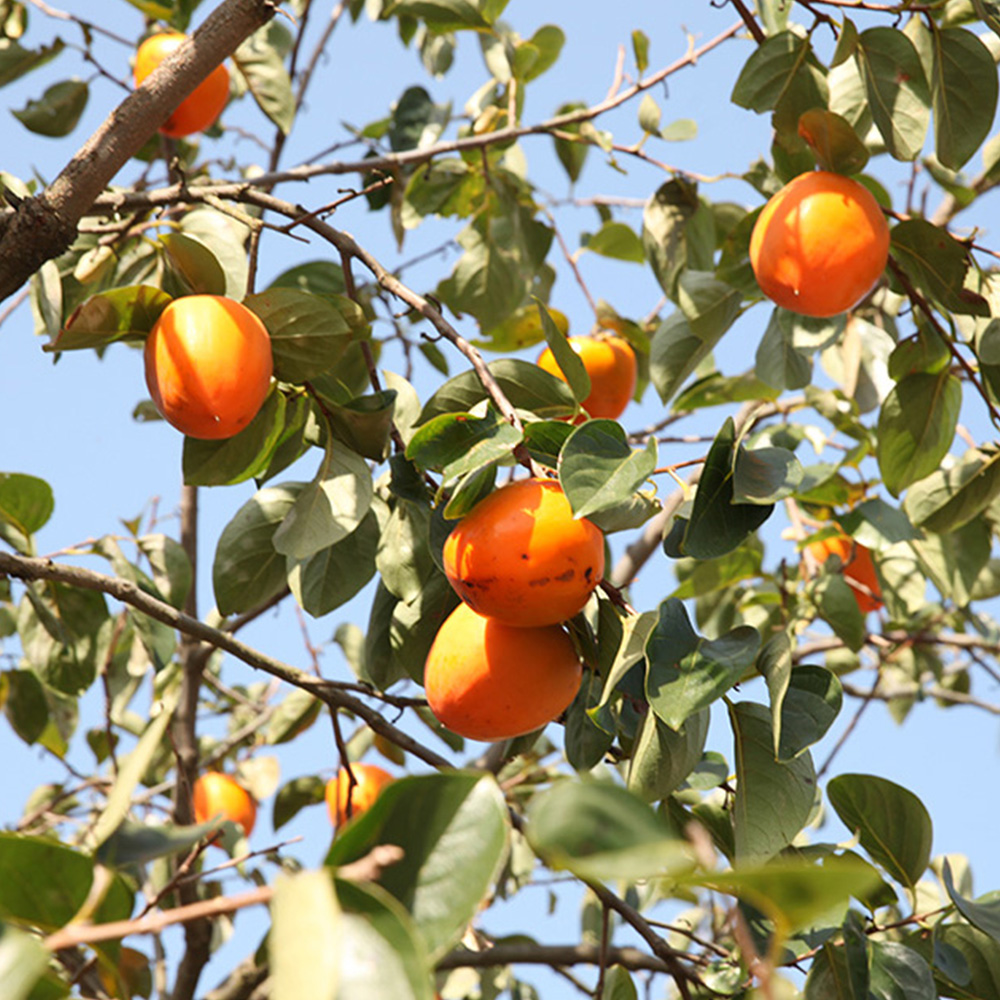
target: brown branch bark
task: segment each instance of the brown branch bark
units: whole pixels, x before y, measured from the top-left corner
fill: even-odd
[[[552,966],[597,965],[601,962],[601,949],[593,945],[542,945],[524,942],[498,944],[479,952],[460,950],[445,955],[437,964],[436,969],[441,970],[460,968],[483,968],[519,964],[543,964]],[[608,966],[618,965],[631,970],[644,970],[669,974],[671,970],[663,961],[636,948],[628,947],[607,947],[606,956]]]
[[[45,262],[59,255],[73,242],[79,221],[121,168],[212,70],[230,56],[242,41],[269,20],[278,9],[274,0],[225,0],[210,15],[188,43],[169,56],[146,81],[114,109],[53,182],[37,196],[21,203],[17,210],[0,217],[0,301],[15,293]]]
[[[140,918],[109,922],[104,924],[72,924],[48,936],[43,943],[51,952],[74,946],[116,940],[135,934],[156,934],[171,926],[232,913],[251,906],[269,903],[273,897],[274,887],[264,886],[238,895],[201,900],[193,904],[148,914]],[[403,850],[395,845],[377,845],[369,854],[355,862],[336,869],[337,876],[348,881],[370,881],[378,877],[382,869],[399,862],[403,856]]]
[[[231,654],[248,665],[308,691],[329,706],[346,709],[361,718],[373,731],[382,735],[405,751],[439,769],[451,769],[450,762],[383,718],[380,713],[348,692],[357,685],[342,685],[320,678],[268,656],[233,637],[200,621],[145,593],[133,583],[81,568],[55,563],[47,559],[29,558],[0,551],[0,575],[23,580],[53,580],[85,589],[102,592],[185,634]],[[377,698],[381,695],[373,690],[371,696]]]

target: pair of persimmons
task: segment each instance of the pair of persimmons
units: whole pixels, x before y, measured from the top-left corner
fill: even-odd
[[[192,791],[193,810],[196,823],[205,823],[217,818],[230,821],[242,828],[244,837],[249,837],[255,826],[257,805],[250,793],[232,777],[220,772],[210,771],[201,775],[196,781]],[[339,827],[352,816],[360,814],[370,808],[383,788],[394,779],[389,773],[376,765],[355,763],[350,766],[354,777],[353,787],[346,769],[342,768],[325,786],[325,799],[332,824]]]

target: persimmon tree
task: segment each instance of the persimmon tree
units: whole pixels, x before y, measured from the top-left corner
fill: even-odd
[[[1000,251],[976,216],[1000,178],[995,137],[1000,5],[989,0],[882,3],[823,0],[730,0],[732,25],[671,55],[646,31],[608,40],[608,95],[580,102],[583,83],[546,117],[527,98],[558,65],[569,26],[525,27],[525,5],[483,0],[225,1],[209,11],[194,0],[130,0],[66,13],[38,0],[0,2],[0,86],[22,78],[56,79],[16,113],[18,142],[64,140],[60,174],[49,183],[2,174],[0,278],[6,336],[32,337],[65,366],[81,352],[140,348],[171,301],[189,295],[227,296],[257,314],[270,336],[274,378],[255,419],[232,438],[185,438],[181,469],[162,468],[166,487],[183,478],[178,533],[138,517],[120,535],[58,541],[72,556],[40,557],[36,539],[53,514],[53,489],[29,467],[0,471],[0,701],[12,732],[59,776],[7,810],[0,840],[0,990],[4,997],[366,998],[534,997],[532,967],[547,966],[582,995],[907,1000],[1000,997],[1000,900],[972,894],[969,867],[933,853],[933,818],[916,793],[877,773],[837,773],[831,764],[861,711],[880,701],[902,722],[917,700],[935,699],[944,711],[991,711],[1000,632],[990,601],[1000,594],[1000,454],[988,435],[1000,422]],[[582,611],[564,624],[584,669],[571,707],[536,732],[488,745],[464,739],[433,718],[422,689],[424,662],[442,623],[459,603],[441,556],[453,525],[499,486],[527,476],[556,479],[574,511],[605,533],[606,574]],[[750,236],[763,204],[794,177],[817,168],[854,177],[875,196],[892,234],[886,271],[849,312],[817,319],[772,305],[750,267]],[[687,174],[663,161],[662,144],[695,134],[664,88],[678,74],[731,74],[731,103],[757,119],[771,155],[748,164],[734,148]],[[370,18],[389,52],[411,50],[414,79],[375,121],[329,128],[321,95],[335,75],[323,51]],[[595,329],[626,343],[639,364],[632,403],[617,421],[585,413],[591,385],[559,307],[568,286],[585,297]],[[306,865],[280,829],[305,810],[339,815],[359,762],[389,761],[395,779],[337,828],[321,866]],[[583,923],[558,940],[492,931],[490,909],[550,884],[583,900]],[[291,607],[337,632],[323,657],[307,642],[300,663],[283,662],[239,637],[274,609]],[[236,774],[271,824],[194,823],[192,787],[209,768]],[[231,102],[205,134],[168,139],[156,130],[223,60],[231,60]],[[91,95],[81,65],[131,91],[81,147],[75,131]],[[243,936],[243,957],[208,986],[204,971],[226,928],[267,907],[266,935]],[[651,297],[639,303],[583,275],[582,253],[644,271]],[[145,35],[164,28],[192,35],[134,90],[127,61]],[[322,729],[328,756],[303,776],[276,778],[274,755]],[[236,487],[224,531],[198,539],[198,490]],[[320,119],[329,150],[293,167],[283,162],[288,137]],[[481,85],[436,103],[462,50],[481,56]],[[530,165],[536,147],[554,150],[571,197],[549,195]],[[256,104],[256,144],[226,120]],[[721,177],[742,182],[742,201],[712,196]],[[626,169],[630,195],[603,195],[604,181]],[[337,197],[325,201],[308,181],[339,177]],[[138,381],[136,419],[159,419]],[[363,628],[337,617],[347,604],[365,607]],[[133,39],[121,32],[137,8],[148,21]],[[395,250],[374,254],[372,232],[391,234]],[[730,344],[752,337],[749,367]],[[265,281],[279,252],[295,263]],[[530,704],[530,681],[509,695]]]

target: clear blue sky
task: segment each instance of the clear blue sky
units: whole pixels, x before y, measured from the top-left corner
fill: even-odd
[[[165,424],[134,424],[131,409],[146,395],[138,351],[113,347],[102,360],[86,352],[64,355],[56,366],[33,336],[30,312],[23,306],[0,327],[0,470],[29,473],[49,480],[56,494],[56,513],[38,538],[41,552],[52,553],[120,528],[119,518],[132,518],[157,500],[163,530],[176,534],[175,508],[179,497],[181,437]],[[919,793],[935,819],[934,851],[966,852],[972,859],[977,892],[1000,887],[1000,867],[993,834],[999,815],[991,782],[982,780],[998,766],[997,726],[994,718],[974,709],[917,706],[903,727],[895,726],[883,705],[871,705],[833,769],[878,773]],[[612,80],[617,50],[637,27],[650,35],[652,70],[674,60],[687,50],[686,27],[700,44],[734,22],[732,9],[716,10],[705,0],[668,4],[621,0],[613,4],[512,0],[505,17],[526,38],[544,21],[563,25],[568,41],[557,66],[530,87],[524,121],[546,118],[565,100],[599,101]],[[283,166],[298,164],[343,137],[340,121],[359,126],[382,117],[406,86],[420,82],[438,102],[451,99],[457,111],[486,77],[475,36],[461,36],[455,66],[444,80],[428,81],[413,50],[403,50],[392,28],[363,19],[354,27],[345,20],[335,31],[300,122],[285,150]],[[769,120],[727,104],[734,79],[753,44],[743,39],[727,43],[653,92],[667,121],[695,118],[699,137],[688,143],[651,142],[649,154],[683,169],[709,176],[739,172],[770,148]],[[21,177],[51,178],[124,93],[97,77],[84,120],[71,139],[55,141],[30,134],[11,118],[5,126],[3,169]],[[6,761],[0,823],[13,825],[34,786],[66,777],[62,765],[0,725],[0,758]],[[459,229],[451,223],[425,222],[398,255],[386,219],[357,200],[332,218],[390,266],[441,244]],[[650,270],[588,256],[579,265],[592,291],[627,316],[644,317],[661,297]],[[659,169],[622,156],[624,175],[607,168],[593,151],[575,194],[647,198],[666,177]],[[210,565],[215,537],[253,490],[248,485],[202,491],[201,610],[211,605]],[[328,724],[323,719],[304,738],[276,750],[284,781],[301,774],[331,773],[337,759]],[[297,618],[289,607],[256,623],[243,637],[265,651],[302,666],[307,662]],[[329,249],[267,234],[263,244],[259,287],[292,264],[330,256]],[[69,50],[42,71],[4,89],[4,106],[19,108],[53,81],[92,72]],[[769,313],[758,306],[727,336],[720,366],[732,374],[748,366]],[[523,143],[534,181],[555,200],[568,197],[568,183],[547,138],[533,137]],[[323,858],[330,836],[326,816],[320,807],[302,814],[279,834],[305,838],[292,852],[310,866]],[[589,308],[554,248],[552,260],[560,273],[552,301],[581,333],[590,326]],[[141,31],[141,15],[126,4],[78,2],[61,6],[91,19],[111,18],[118,33],[130,37]],[[240,932],[202,981],[206,987],[255,945],[263,921],[246,913],[239,918]],[[674,587],[668,562],[652,561],[634,592],[637,606],[651,609]],[[313,643],[326,644],[341,621],[366,624],[367,594],[322,620],[306,623]],[[332,177],[277,192],[311,206],[331,201],[355,179]],[[224,121],[270,139],[273,129],[248,99],[226,113]],[[450,268],[455,253],[407,270],[406,279],[418,290],[430,289]],[[555,943],[576,939],[573,903],[565,903],[552,929],[540,930],[534,916],[529,930]],[[572,246],[581,230],[598,228],[593,210],[557,208],[557,219]],[[77,43],[76,29],[32,11],[28,44],[40,44],[56,32]],[[639,137],[633,103],[598,123],[626,143]],[[706,188],[709,198],[760,204],[749,184],[730,179]],[[626,414],[625,426],[638,428],[659,418],[661,407],[652,390]],[[994,194],[972,213],[988,244],[1000,246]],[[232,135],[205,148],[251,160],[262,155],[250,140]],[[99,50],[109,69],[126,78],[128,49],[104,42]],[[904,172],[881,156],[869,169],[897,194]],[[793,552],[778,538],[784,516],[778,511],[764,534],[774,561]],[[848,699],[840,721],[814,754],[822,763],[857,706]],[[90,765],[82,731],[97,722],[94,697],[73,749],[79,767]],[[714,433],[723,415],[713,411],[684,425],[684,433]],[[712,729],[709,746],[733,758],[725,721]],[[322,665],[330,676],[347,677],[336,647],[328,647]],[[270,843],[270,802],[264,804],[254,846]],[[309,30],[314,41],[327,19],[327,4],[317,3]],[[844,840],[846,831],[833,819],[817,835],[817,839]],[[248,668],[230,661],[225,670],[229,680],[248,682]],[[981,419],[971,411],[966,420],[980,441],[988,435]],[[975,690],[987,700],[999,700],[980,671]],[[543,890],[532,890],[524,906],[543,909]],[[573,989],[557,979],[548,996],[573,995]],[[424,397],[434,382],[426,372],[416,382]],[[635,209],[619,216],[639,228],[641,213]],[[284,478],[309,478],[312,465],[304,465]],[[524,908],[511,914],[509,929],[523,925]],[[698,457],[690,448],[660,462]],[[766,692],[750,686],[744,695],[766,701]],[[485,926],[500,928],[506,918],[490,915]],[[541,974],[525,970],[526,979],[542,982]],[[457,354],[450,357],[454,372],[463,367]]]

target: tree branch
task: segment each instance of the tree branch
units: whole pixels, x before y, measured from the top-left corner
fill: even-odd
[[[0,218],[0,302],[18,290],[45,262],[61,254],[74,240],[78,223],[120,169],[207,75],[233,53],[244,39],[268,21],[278,9],[274,0],[223,0],[186,44],[167,57],[145,82],[114,109],[53,182],[38,196],[24,200],[16,210]]]
[[[384,719],[380,713],[348,692],[354,685],[346,686],[315,676],[262,653],[233,637],[198,620],[147,594],[133,583],[81,568],[55,563],[48,559],[30,558],[0,551],[0,574],[23,580],[53,580],[84,589],[102,592],[181,632],[229,653],[248,665],[310,692],[327,705],[346,709],[361,718],[373,731],[382,735],[405,751],[439,769],[449,769],[453,766],[447,759],[426,747]],[[370,697],[381,698],[380,693],[372,689]]]
[[[438,970],[461,968],[484,968],[518,964],[544,964],[552,966],[568,966],[581,964],[598,965],[601,960],[601,949],[593,945],[541,945],[527,942],[500,943],[479,952],[462,949],[447,954],[435,965]],[[607,965],[618,965],[631,970],[645,970],[669,974],[671,969],[663,961],[636,948],[628,947],[608,947],[606,953]]]

